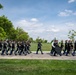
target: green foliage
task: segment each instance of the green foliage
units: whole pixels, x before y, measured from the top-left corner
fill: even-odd
[[[39,41],[43,43],[47,43],[47,40],[42,39],[39,37],[37,37],[35,42],[39,42]]]
[[[33,38],[31,36],[28,40],[32,42],[34,42]]]
[[[6,33],[2,27],[0,27],[0,40],[4,40],[6,37]]]
[[[47,43],[47,40],[44,40],[44,43]]]
[[[6,33],[6,34],[8,38],[11,34],[10,35],[11,32],[12,27],[13,28],[12,22],[7,19],[7,17],[3,16],[1,16],[0,19],[0,27],[2,27]]]
[[[20,41],[25,40],[27,40],[29,36],[28,33],[23,30],[24,29],[19,28],[15,29],[11,21],[8,21],[10,20],[6,18],[8,17],[2,16],[0,18],[0,27],[3,28],[3,29],[7,36],[6,38],[8,39],[17,40],[22,40]],[[0,36],[1,37],[3,37],[1,33]]]
[[[63,60],[0,60],[0,75],[75,75],[76,73],[76,61],[72,60],[65,60],[67,61]]]
[[[17,40],[23,41],[24,39],[24,41],[28,40],[29,36],[27,32],[26,32],[22,29],[17,27],[16,31],[17,29]]]
[[[18,34],[17,30],[16,30],[13,28],[11,28],[10,32],[11,30],[11,33],[8,38],[9,39],[16,40],[17,38],[17,34]]]
[[[70,32],[69,30],[68,37],[68,38],[74,41],[75,38],[74,38],[76,35],[76,31],[72,30]]]
[[[24,41],[28,40],[28,35],[27,37],[26,33],[23,33],[17,37],[17,40]]]
[[[4,8],[3,7],[1,3],[0,5],[0,9]]]
[[[39,42],[40,41],[38,36],[36,39],[36,42]]]

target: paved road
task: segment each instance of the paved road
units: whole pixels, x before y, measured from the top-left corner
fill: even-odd
[[[34,51],[32,53],[25,56],[26,55],[20,55],[22,56],[18,55],[17,56],[13,55],[0,55],[0,59],[47,59],[51,60],[49,59],[54,60],[76,60],[76,56],[68,55],[70,56],[58,56],[60,55],[54,56],[50,56],[50,53],[47,51],[44,52],[44,54],[41,54],[40,51],[37,55]]]

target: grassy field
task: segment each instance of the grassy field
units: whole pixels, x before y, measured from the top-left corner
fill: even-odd
[[[2,60],[1,58],[0,63],[0,75],[75,75],[76,73],[76,61],[71,60],[70,62],[70,60],[64,61],[66,60],[61,61],[63,60]]]
[[[47,43],[42,43],[42,50],[45,51],[50,51],[51,49],[51,44]],[[31,43],[30,51],[31,50],[32,51],[36,51],[37,49],[37,43]]]

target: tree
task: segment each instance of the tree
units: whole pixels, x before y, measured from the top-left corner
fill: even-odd
[[[76,31],[72,30],[70,32],[69,30],[68,37],[68,38],[72,40],[73,42],[75,40],[76,32]]]
[[[47,43],[47,40],[44,40],[44,43]]]
[[[0,3],[0,9],[4,8],[3,7]]]
[[[27,37],[25,33],[23,33],[17,37],[17,40],[22,41],[27,41],[28,39],[28,35]]]
[[[39,35],[36,39],[36,42],[39,42],[40,40]]]
[[[11,28],[10,32],[11,30],[11,35],[9,35],[9,39],[16,40],[17,40],[18,31],[16,30],[14,29],[16,28]]]
[[[32,37],[31,36],[28,40],[32,42],[34,41]]]
[[[0,27],[0,40],[4,40],[6,37],[6,33],[2,27]]]
[[[3,16],[0,17],[0,25],[1,29],[0,27],[1,34],[0,32],[0,38],[4,38],[5,36],[5,38],[13,40],[22,40],[20,41],[25,40],[27,40],[29,36],[28,33],[23,30],[24,29],[19,28],[15,29],[12,23],[8,18],[3,15]],[[0,3],[0,9],[4,8],[3,7]],[[7,36],[8,37],[6,37],[6,36]]]
[[[27,32],[26,32],[22,29],[17,27],[16,31],[17,29],[17,40],[23,41],[24,39],[24,41],[28,40],[29,36]]]
[[[8,39],[11,34],[10,35],[11,31],[11,28],[12,30],[13,26],[12,22],[7,19],[7,17],[4,16],[4,15],[0,17],[0,27],[2,27],[6,33]]]
[[[39,37],[37,37],[35,42],[38,42],[47,43],[48,41]]]

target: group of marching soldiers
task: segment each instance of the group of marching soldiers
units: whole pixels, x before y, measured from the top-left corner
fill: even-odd
[[[22,54],[26,55],[31,53],[30,48],[30,43],[32,42],[28,41],[24,42],[25,41],[16,41],[18,42],[14,41],[8,41],[4,40],[6,41],[0,41],[0,47],[1,55],[12,55],[13,54],[18,55],[22,55]]]
[[[71,55],[75,56],[76,46],[76,41],[72,42],[71,40],[65,40],[65,43],[63,43],[63,39],[60,44],[59,46],[58,41],[59,40],[53,40],[52,45],[52,49],[50,54],[54,56],[56,56],[58,53],[60,56],[64,55],[68,56],[69,54],[73,54]]]
[[[12,55],[13,54],[18,55],[22,55],[22,54],[26,55],[31,53],[30,48],[31,44],[30,46],[31,41],[27,40],[26,42],[22,41],[13,41],[7,40],[9,41],[4,40],[6,41],[0,41],[0,54],[3,55]],[[53,40],[52,45],[51,43],[52,47],[50,54],[54,56],[58,55],[59,53],[60,56],[64,55],[69,56],[67,55],[72,54],[74,56],[75,56],[76,48],[76,41],[74,42],[73,42],[70,40],[65,40],[65,43],[63,43],[63,39],[59,45],[58,40]],[[41,54],[43,54],[42,47],[41,49],[42,45],[41,42],[38,42],[38,45],[36,53],[37,55],[39,50],[41,51]]]

